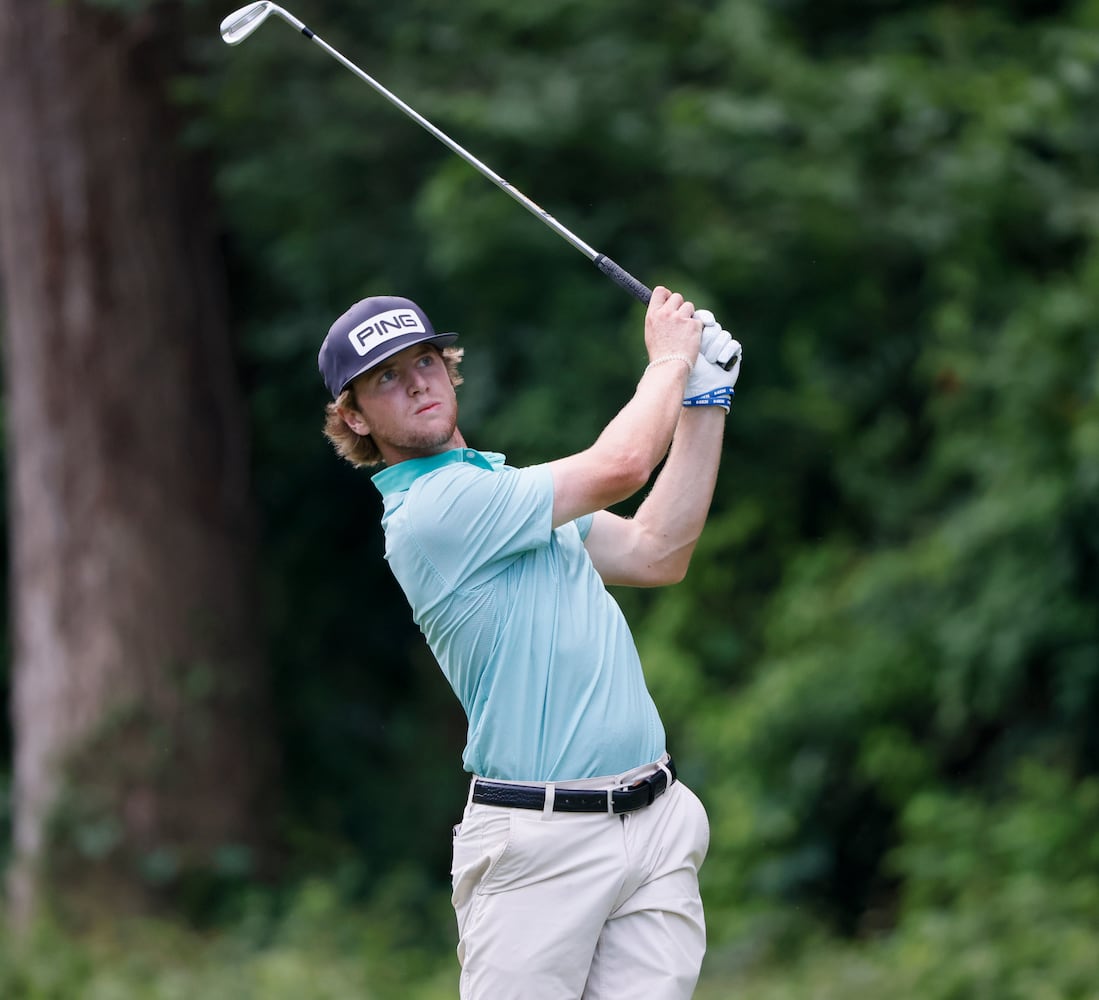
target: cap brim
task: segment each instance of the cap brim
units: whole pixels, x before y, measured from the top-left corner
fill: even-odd
[[[457,333],[437,334],[426,338],[420,333],[411,333],[406,336],[393,338],[375,352],[366,356],[361,366],[343,382],[339,389],[342,393],[355,378],[376,367],[384,361],[409,347],[424,343],[431,344],[440,348],[454,343],[458,337]]]

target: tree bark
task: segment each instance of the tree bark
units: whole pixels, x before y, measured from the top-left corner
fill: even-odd
[[[202,173],[178,143],[178,116],[167,96],[183,34],[172,30],[176,4],[151,4],[134,16],[75,0],[0,0],[0,246],[3,287],[13,646],[14,822],[10,892],[16,918],[26,920],[48,901],[78,911],[89,904],[146,908],[187,877],[238,873],[261,857],[269,839],[274,757],[254,593],[245,413],[233,366],[219,260]]]

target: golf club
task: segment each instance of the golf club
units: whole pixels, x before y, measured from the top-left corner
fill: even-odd
[[[220,26],[221,37],[228,45],[237,45],[253,34],[270,15],[279,16],[308,39],[314,42],[464,160],[536,216],[590,260],[606,275],[646,305],[651,299],[651,289],[608,257],[594,249],[507,181],[312,31],[304,23],[270,0],[258,0],[239,9],[225,17]],[[725,367],[731,368],[736,359],[730,357]]]

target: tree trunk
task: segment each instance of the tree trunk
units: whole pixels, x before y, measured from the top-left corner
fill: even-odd
[[[144,909],[186,878],[238,874],[263,855],[269,827],[274,758],[254,597],[245,416],[232,362],[218,256],[201,173],[179,147],[177,114],[166,97],[182,35],[167,21],[176,4],[151,4],[135,16],[74,0],[0,0],[0,245],[5,307],[5,361],[13,639],[14,825],[10,889],[16,917],[26,919],[48,902],[79,913],[89,904]]]

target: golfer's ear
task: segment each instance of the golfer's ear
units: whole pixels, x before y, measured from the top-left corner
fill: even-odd
[[[346,407],[338,407],[338,413],[348,427],[357,434],[361,436],[366,436],[370,434],[370,430],[363,415],[358,411],[354,409]]]

